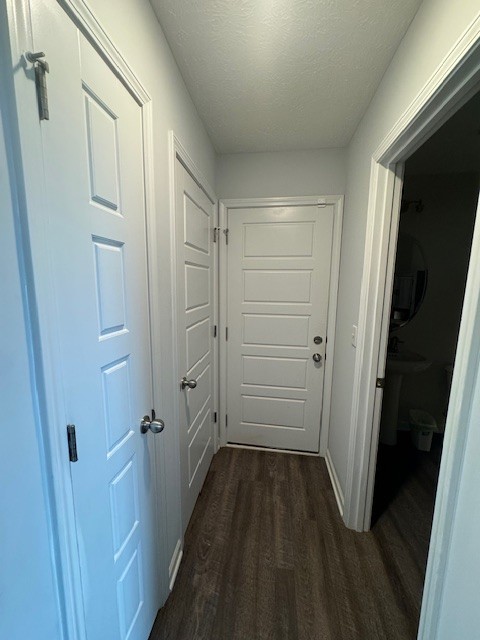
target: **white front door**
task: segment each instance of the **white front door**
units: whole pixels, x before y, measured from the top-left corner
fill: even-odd
[[[44,51],[51,70],[47,77],[50,119],[41,123],[43,144],[50,254],[55,292],[62,389],[66,410],[65,422],[76,426],[78,461],[71,464],[85,624],[88,638],[146,640],[160,603],[156,559],[153,438],[163,436],[140,433],[140,420],[152,410],[152,391],[147,274],[145,202],[143,164],[142,108],[56,2],[51,0],[35,11],[34,34],[35,50]]]
[[[184,382],[178,381],[179,407],[179,430],[182,495],[182,524],[185,531],[199,493],[203,484],[213,455],[213,401],[214,397],[213,324],[214,271],[213,233],[215,208],[213,204],[177,158],[175,164],[175,185],[176,191],[175,208],[176,238],[177,348],[178,368],[180,379],[185,378]]]
[[[227,353],[227,441],[232,443],[311,452],[318,452],[322,407],[334,213],[334,206],[298,206],[236,209],[228,211],[228,305],[227,320],[228,330]]]

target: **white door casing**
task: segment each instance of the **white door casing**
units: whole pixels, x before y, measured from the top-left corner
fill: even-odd
[[[393,179],[388,186],[388,190],[386,194],[386,202],[391,202],[392,217],[390,223],[389,242],[385,261],[383,277],[385,284],[385,294],[383,302],[383,310],[381,324],[381,334],[378,355],[377,379],[385,379],[388,341],[390,329],[390,320],[396,257],[397,242],[400,219],[400,212],[403,187],[403,179],[405,167],[404,163],[398,163],[395,167]],[[376,453],[378,449],[383,397],[383,388],[380,386],[375,388],[376,403],[372,418],[373,429],[370,447],[371,454],[376,460]],[[370,530],[375,484],[375,473],[370,473],[367,479],[365,519],[364,530]]]
[[[176,156],[174,173],[175,185],[176,291],[177,308],[176,313],[177,347],[179,439],[180,455],[183,532],[185,532],[194,506],[206,476],[214,451],[214,432],[213,424],[215,371],[213,323],[214,319],[214,266],[213,231],[215,224],[215,205]],[[180,384],[184,376],[194,388]]]
[[[227,325],[228,329],[227,352],[227,439],[230,443],[318,453],[323,396],[327,329],[329,310],[334,222],[334,205],[312,205],[251,207],[239,208],[228,212],[228,228]],[[321,362],[314,362],[313,354],[318,354]],[[314,337],[321,341],[316,345]]]
[[[147,274],[143,130],[141,106],[61,9],[53,0],[47,10],[35,12],[34,40],[37,50],[46,50],[51,71],[47,79],[50,105],[50,120],[42,124],[49,237],[56,301],[56,316],[66,421],[76,425],[79,462],[71,463],[71,470],[86,633],[88,637],[143,639],[148,635],[159,605],[159,582],[156,558],[153,434],[141,435],[139,428],[141,417],[152,409],[152,389]]]

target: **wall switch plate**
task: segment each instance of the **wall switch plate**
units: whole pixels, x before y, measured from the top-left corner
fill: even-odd
[[[357,329],[358,331],[357,325],[352,325],[351,340],[351,342],[352,346],[356,348],[357,346]]]

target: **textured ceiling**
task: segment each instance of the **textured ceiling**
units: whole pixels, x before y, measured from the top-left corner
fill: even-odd
[[[396,49],[422,0],[151,0],[191,95],[218,152],[272,151],[344,146],[348,143]]]

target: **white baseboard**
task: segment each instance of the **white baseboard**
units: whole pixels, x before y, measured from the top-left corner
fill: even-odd
[[[326,465],[330,478],[339,510],[342,517],[344,513],[344,496],[338,477],[337,473],[330,454],[329,450],[327,449],[325,456]]]
[[[180,538],[177,543],[169,565],[169,580],[170,578],[169,587],[170,591],[172,591],[177,575],[180,565],[183,554],[182,544]]]

